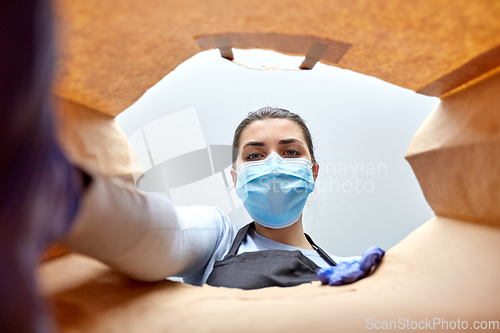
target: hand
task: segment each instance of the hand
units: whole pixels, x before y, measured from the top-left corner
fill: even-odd
[[[331,266],[327,268],[320,268],[317,273],[319,279],[323,285],[328,284],[331,286],[338,286],[352,283],[367,276],[372,266],[379,262],[385,253],[382,249],[371,245],[363,254],[361,260],[355,260],[346,262],[342,262],[335,266]]]

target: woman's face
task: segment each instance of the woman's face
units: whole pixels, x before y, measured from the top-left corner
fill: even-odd
[[[312,162],[307,144],[301,128],[296,122],[288,119],[265,119],[252,122],[241,133],[238,158],[236,162],[236,168],[246,162],[264,159],[270,154],[275,152],[284,158],[303,158]],[[314,164],[312,168],[313,176],[315,181],[320,165]],[[235,185],[237,176],[234,168],[230,171]]]

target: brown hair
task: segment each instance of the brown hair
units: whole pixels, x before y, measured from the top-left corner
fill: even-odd
[[[288,119],[296,122],[302,129],[311,157],[313,165],[317,163],[314,156],[313,144],[311,135],[304,121],[300,116],[285,109],[269,107],[264,107],[257,110],[258,111],[249,112],[248,116],[239,124],[235,131],[233,140],[232,157],[233,166],[234,168],[238,156],[241,133],[248,125],[257,120],[270,119]]]

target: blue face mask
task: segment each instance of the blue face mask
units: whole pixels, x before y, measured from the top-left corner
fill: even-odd
[[[308,196],[314,190],[314,181],[311,169],[313,165],[307,159],[297,158],[283,158],[274,152],[262,160],[247,162],[238,167],[237,172],[236,194],[242,199],[245,207],[251,217],[258,223],[266,227],[277,229],[286,227],[291,225],[299,219]]]

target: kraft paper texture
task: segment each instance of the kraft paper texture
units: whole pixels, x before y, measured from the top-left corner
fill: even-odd
[[[127,141],[113,118],[133,103],[149,88],[184,61],[202,50],[217,47],[214,38],[228,37],[233,47],[270,49],[289,54],[307,54],[313,43],[329,44],[319,61],[376,77],[399,86],[430,95],[444,98],[415,135],[405,157],[411,165],[427,201],[437,215],[389,250],[374,275],[352,285],[332,288],[315,283],[289,288],[276,287],[250,291],[205,286],[195,287],[174,282],[144,283],[131,280],[96,260],[73,253],[40,264],[40,285],[62,332],[295,332],[318,331],[358,332],[366,330],[367,321],[396,321],[401,318],[419,322],[436,318],[451,321],[500,320],[500,227],[500,56],[500,1],[407,1],[395,0],[373,1],[209,1],[55,0],[58,64],[54,88],[59,140],[64,150],[73,161],[104,174],[130,179],[141,173]]]
[[[362,332],[366,330],[367,321],[370,317],[375,321],[397,321],[401,318],[415,322],[442,318],[449,321],[463,320],[471,322],[497,320],[500,312],[498,251],[500,242],[500,229],[446,218],[435,217],[419,228],[386,253],[380,266],[373,275],[352,285],[337,287],[321,286],[319,282],[286,288],[274,287],[257,290],[243,290],[208,286],[198,287],[170,281],[155,283],[145,283],[132,280],[93,259],[75,254],[70,254],[45,263],[40,270],[40,283],[55,313],[62,332],[236,332]],[[435,331],[442,331],[438,325]]]
[[[259,0],[248,2],[224,0],[208,1],[108,0],[55,0],[59,54],[59,66],[55,90],[58,95],[110,115],[115,116],[132,104],[149,88],[187,59],[201,51],[196,37],[233,33],[249,36],[232,43],[245,48],[271,47],[278,50],[306,55],[312,45],[304,45],[302,52],[290,47],[287,35],[312,37],[352,45],[337,64],[335,56],[321,61],[375,77],[402,87],[417,91],[459,68],[468,62],[500,45],[500,2],[487,0],[465,1],[448,0],[432,1],[403,1],[399,0],[355,1],[334,0],[324,1],[275,1]],[[454,78],[459,86],[463,74],[470,79],[500,65],[500,58],[497,51],[485,56],[494,63],[481,68],[484,59],[469,66]],[[427,89],[426,94],[441,96],[444,92],[440,84],[434,89]],[[269,33],[278,34],[270,46]]]

